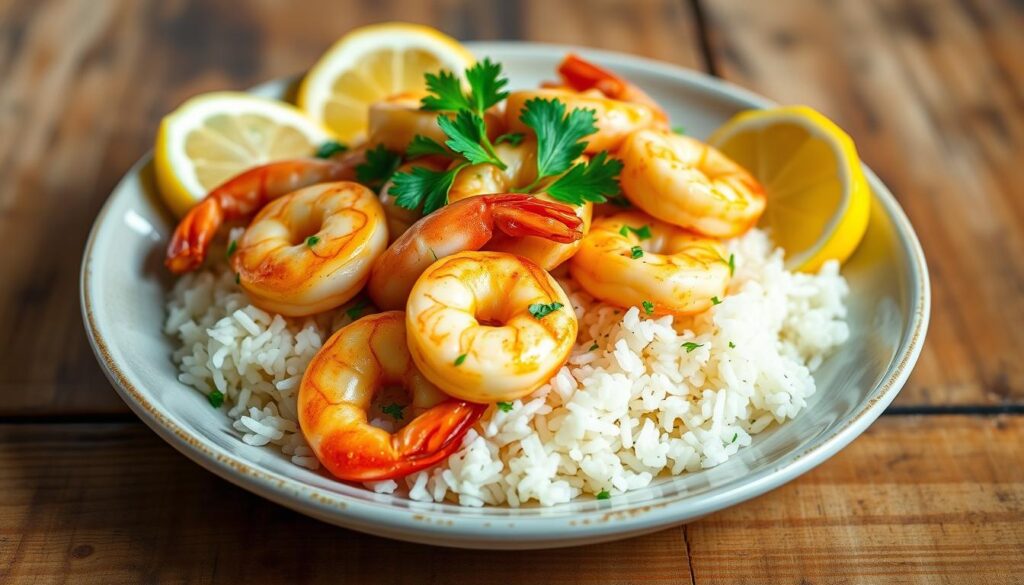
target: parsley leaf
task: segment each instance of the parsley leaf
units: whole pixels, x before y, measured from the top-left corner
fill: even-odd
[[[583,139],[597,131],[595,113],[591,110],[575,109],[566,114],[566,105],[557,99],[546,100],[541,98],[534,98],[526,101],[519,119],[534,131],[538,140],[537,161],[537,181],[545,177],[564,173],[583,152],[587,144]]]
[[[494,141],[494,145],[500,144],[506,142],[514,146],[517,146],[521,144],[525,136],[523,133],[508,133],[498,136]]]
[[[338,153],[344,152],[349,149],[346,145],[336,141],[328,140],[319,146],[315,154],[315,157],[325,159],[329,158]]]
[[[354,321],[360,317],[369,304],[366,299],[360,299],[345,311],[350,320]]]
[[[686,350],[687,353],[690,353],[696,349],[703,346],[703,344],[699,344],[694,342],[688,342],[681,344]]]
[[[435,171],[422,167],[415,167],[409,172],[401,172],[395,174],[389,194],[394,197],[397,206],[407,209],[418,209],[422,206],[423,215],[427,215],[448,204],[448,193],[458,172],[469,164],[463,163],[453,168],[445,171]]]
[[[529,305],[528,309],[532,316],[537,319],[540,319],[563,307],[564,305],[558,302],[553,302],[549,304],[535,303]]]
[[[233,239],[229,244],[226,251],[226,256],[229,258],[236,252],[237,248],[237,241]]]
[[[320,242],[320,238],[315,235],[311,235],[313,236],[309,236],[306,240],[306,244],[309,248],[313,248],[316,244]]]
[[[394,173],[401,161],[401,155],[387,150],[382,144],[365,152],[366,161],[356,166],[356,176],[358,181],[376,190],[380,188]]]
[[[479,114],[505,99],[509,92],[504,90],[508,83],[508,79],[501,76],[502,64],[492,62],[488,57],[484,59],[465,70],[465,75],[471,89],[470,100],[472,109]]]
[[[450,111],[470,108],[471,104],[463,90],[462,83],[452,71],[442,70],[438,74],[426,73],[425,77],[427,89],[430,95],[421,98],[421,109],[429,111]]]
[[[734,254],[730,254],[728,259],[727,264],[729,268],[730,276],[733,276],[735,271],[735,258]]]
[[[224,401],[225,397],[223,393],[218,390],[214,389],[207,395],[207,399],[211,406],[215,408],[220,408]]]
[[[711,299],[712,303],[713,306],[721,304],[722,302],[717,296],[713,296]]]
[[[596,496],[597,501],[598,500],[606,500],[610,499],[611,495],[607,490],[602,489]]]
[[[639,246],[633,246],[630,251],[631,257],[633,259],[637,259],[643,257],[644,253],[642,248]]]
[[[393,418],[397,420],[401,420],[404,418],[403,411],[405,407],[396,403],[392,403],[381,408],[382,413],[389,415]]]
[[[652,315],[654,311],[654,306],[655,306],[653,302],[647,300],[643,300],[642,305],[644,310],[647,315]]]
[[[651,238],[652,234],[649,226],[645,225],[639,228],[635,228],[627,225],[623,225],[619,232],[623,237],[628,237],[629,233],[631,232],[636,235],[638,239],[642,241]]]
[[[513,408],[513,404],[510,402],[497,402],[496,405],[502,412],[510,412]]]
[[[614,159],[608,160],[606,152],[602,151],[595,156],[585,165],[579,164],[574,166],[545,189],[548,195],[555,199],[566,203],[578,205],[586,201],[590,201],[600,203],[605,201],[610,197],[615,197],[620,191],[618,176],[622,169],[622,162]],[[538,173],[540,162],[538,157]]]
[[[462,365],[467,357],[467,354],[460,354],[454,361],[454,366],[458,366]]]
[[[735,348],[736,346],[734,342],[733,341],[729,341],[728,343],[728,347],[731,348]]]
[[[416,134],[406,150],[406,157],[411,158],[432,155],[437,155],[450,156],[451,153],[441,144],[431,138]]]
[[[504,171],[507,167],[494,151],[493,147],[487,138],[485,125],[482,117],[468,110],[460,110],[453,119],[446,116],[438,117],[437,124],[448,137],[445,145],[455,152],[462,155],[473,164],[486,163],[493,164]]]

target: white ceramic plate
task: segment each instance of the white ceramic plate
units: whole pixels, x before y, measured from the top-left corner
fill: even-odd
[[[173,222],[155,191],[150,156],[145,156],[125,175],[96,219],[84,256],[81,277],[81,299],[86,328],[97,357],[115,388],[132,410],[162,438],[203,467],[238,485],[272,501],[333,524],[388,537],[447,546],[512,549],[569,546],[623,538],[685,522],[752,498],[795,478],[826,460],[860,434],[891,402],[907,378],[919,354],[927,327],[930,299],[926,263],[913,229],[892,195],[872,172],[866,172],[874,193],[870,227],[861,247],[842,269],[852,289],[849,302],[851,339],[815,372],[818,390],[798,419],[753,437],[753,444],[716,468],[672,478],[657,479],[651,486],[604,501],[580,501],[548,508],[465,508],[449,504],[424,504],[388,495],[375,494],[294,465],[275,450],[248,446],[240,441],[223,412],[210,408],[203,396],[177,381],[171,358],[172,340],[162,334],[165,295],[171,280],[161,262]],[[528,87],[553,76],[554,67],[569,49],[616,70],[651,93],[691,135],[703,138],[738,110],[773,105],[768,100],[699,73],[626,55],[572,47],[513,43],[471,44],[473,51],[503,63],[514,87]],[[259,87],[256,92],[277,97],[286,93],[286,80]]]

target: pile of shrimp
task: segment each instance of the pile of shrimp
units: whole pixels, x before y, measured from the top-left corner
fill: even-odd
[[[533,180],[536,140],[494,147],[505,168],[486,163],[465,166],[455,178],[445,206],[429,214],[398,207],[387,183],[378,192],[357,181],[356,169],[369,149],[380,146],[403,153],[417,134],[444,141],[435,112],[420,110],[417,96],[399,95],[371,107],[367,141],[331,158],[277,161],[251,169],[215,188],[179,222],[168,247],[165,265],[177,275],[200,268],[216,235],[228,224],[247,224],[243,234],[233,245],[230,262],[241,288],[257,308],[296,318],[330,311],[363,294],[380,310],[341,328],[328,339],[304,372],[298,395],[299,427],[319,461],[340,480],[366,482],[400,478],[440,463],[460,447],[464,436],[489,408],[527,396],[549,381],[568,359],[580,328],[567,295],[550,272],[564,264],[579,286],[599,301],[625,308],[642,306],[647,315],[695,315],[725,296],[731,273],[721,239],[738,236],[755,225],[765,206],[765,192],[750,173],[707,144],[669,131],[667,115],[650,96],[620,77],[571,54],[558,66],[559,82],[542,88],[514,91],[486,113],[487,133],[532,132],[519,117],[525,103],[534,98],[559,100],[569,109],[592,110],[597,130],[588,137],[584,156],[602,153],[621,161],[620,189],[631,208],[586,202],[570,206],[545,195],[516,192]],[[394,433],[373,425],[368,414],[382,389],[404,389],[414,416]],[[404,162],[398,170],[445,168],[446,161],[425,157]]]

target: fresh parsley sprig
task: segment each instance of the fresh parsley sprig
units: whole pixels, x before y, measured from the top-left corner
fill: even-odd
[[[356,167],[356,177],[359,182],[375,190],[379,190],[383,185],[395,172],[401,161],[401,155],[388,150],[382,144],[365,152],[365,161]]]

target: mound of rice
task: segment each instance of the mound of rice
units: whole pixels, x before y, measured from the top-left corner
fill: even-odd
[[[368,483],[367,487],[381,493],[402,493],[417,501],[453,501],[465,506],[518,505],[533,501],[545,506],[566,502],[582,494],[617,493],[644,487],[660,474],[679,474],[720,465],[767,427],[796,417],[816,389],[812,373],[826,354],[848,338],[844,301],[848,288],[835,262],[826,264],[817,275],[787,272],[781,254],[762,231],[754,230],[728,244],[737,268],[726,298],[709,310],[692,318],[648,317],[638,308],[624,310],[597,302],[563,274],[560,278],[580,321],[580,336],[568,363],[544,386],[506,411],[493,406],[465,437],[462,448],[443,464],[399,480]],[[345,308],[306,319],[287,319],[251,306],[226,265],[181,277],[170,295],[165,331],[180,343],[172,358],[180,369],[179,380],[203,393],[220,395],[240,439],[251,445],[274,445],[302,467],[319,468],[297,425],[296,396],[304,367],[331,333],[352,320]],[[391,421],[373,421],[386,428]]]

